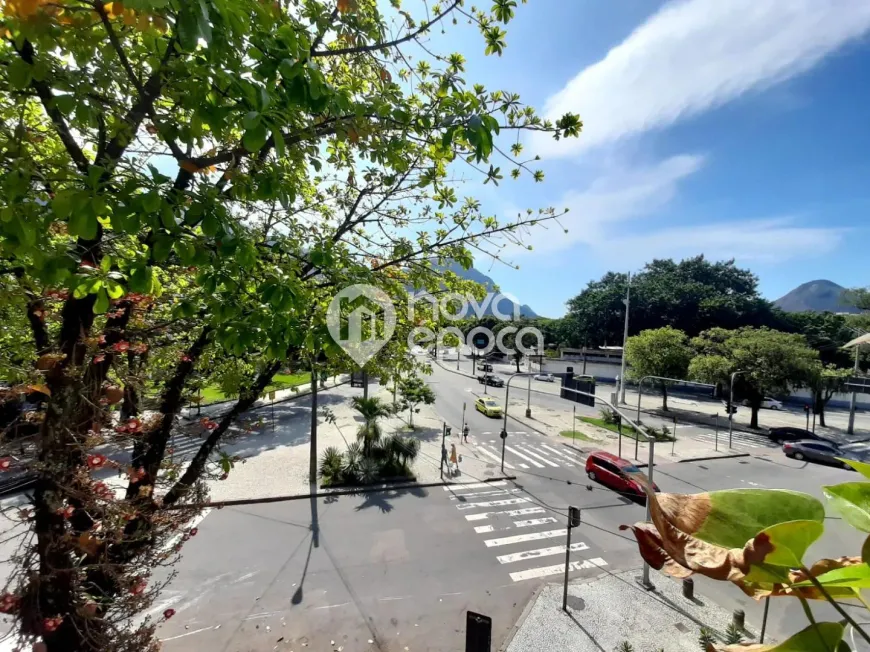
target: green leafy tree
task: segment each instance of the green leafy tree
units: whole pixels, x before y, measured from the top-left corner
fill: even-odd
[[[653,260],[631,279],[630,329],[635,332],[669,326],[683,331],[691,337],[714,326],[733,328],[745,326],[780,326],[780,318],[770,303],[758,294],[758,279],[750,272],[735,266],[734,261],[710,262],[703,255],[677,262],[670,260]],[[568,302],[568,311],[561,324],[562,339],[570,346],[595,346],[622,342],[625,309],[623,304],[628,280],[626,274],[609,272],[599,280],[590,282],[582,292]]]
[[[814,410],[818,416],[820,425],[825,427],[825,412],[827,404],[835,394],[845,391],[847,381],[853,373],[850,369],[844,369],[831,364],[824,364],[820,362],[810,367],[806,383],[808,388],[812,391]]]
[[[630,367],[630,374],[636,381],[646,376],[685,379],[693,353],[685,333],[670,327],[663,328],[646,330],[633,337],[628,338],[625,349],[626,360]],[[654,384],[661,388],[663,399],[663,409],[667,411],[667,381],[653,380]]]
[[[430,405],[434,403],[436,399],[434,392],[419,376],[413,375],[411,377],[401,380],[399,384],[399,389],[403,402],[403,408],[409,409],[409,424],[413,429],[413,413],[418,410],[418,405]]]
[[[688,373],[693,379],[728,387],[732,372],[741,372],[735,379],[735,394],[744,396],[752,410],[751,427],[758,428],[758,411],[765,396],[788,394],[792,388],[799,387],[806,383],[814,365],[818,364],[818,353],[807,345],[805,338],[801,335],[784,333],[764,328],[745,328],[734,330],[714,328],[693,339],[692,344],[698,354],[690,363]]]
[[[581,122],[570,113],[553,122],[541,119],[513,93],[466,84],[463,55],[438,53],[409,67],[407,48],[461,10],[457,1],[419,17],[361,0],[302,0],[293,6],[249,0],[148,0],[60,2],[13,0],[6,2],[0,46],[0,304],[19,313],[8,323],[29,328],[32,343],[12,365],[45,398],[32,468],[38,475],[28,532],[5,590],[22,638],[41,636],[46,650],[141,650],[153,645],[156,623],[135,618],[157,595],[148,573],[175,557],[162,546],[198,512],[207,493],[209,461],[220,457],[225,475],[233,469],[220,444],[282,368],[339,368],[348,361],[326,328],[326,312],[336,288],[367,282],[403,302],[409,287],[440,288],[431,260],[471,264],[471,247],[490,252],[494,234],[514,241],[524,226],[559,217],[551,207],[507,223],[484,213],[478,200],[461,197],[449,177],[454,166],[472,165],[489,184],[501,181],[501,166],[539,181],[541,173],[497,144],[500,132],[541,131],[559,138],[579,135]],[[201,448],[182,466],[166,455],[184,405],[196,387],[219,378],[239,396],[218,416],[187,428],[202,436]],[[497,2],[491,10],[470,10],[488,53],[502,54],[513,3]],[[125,490],[118,497],[90,473],[113,464],[128,470]],[[129,459],[109,460],[95,449],[107,443],[133,450]],[[316,464],[316,431],[312,429],[312,461]],[[151,399],[147,414],[138,404]]]
[[[856,288],[846,292],[843,298],[844,304],[853,306],[862,310],[866,310],[870,311],[870,288]]]

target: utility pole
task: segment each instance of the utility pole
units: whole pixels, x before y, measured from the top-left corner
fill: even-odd
[[[630,298],[631,274],[629,271],[628,276],[628,282],[626,290],[626,296],[624,300],[625,308],[624,333],[621,365],[620,380],[620,403],[625,404],[625,373],[626,363],[625,348],[629,330],[629,316]]]
[[[734,381],[736,376],[747,372],[744,370],[740,370],[732,373],[730,377],[730,383],[728,407],[729,429],[729,449],[732,448],[733,415],[734,411],[733,402],[733,397]]]
[[[578,507],[569,506],[567,530],[566,553],[564,578],[563,593],[563,602],[562,607],[563,611],[567,611],[567,603],[568,581],[570,566],[571,538],[571,531],[574,527],[578,527],[581,522],[581,513]]]
[[[857,402],[857,392],[853,390],[851,393],[849,414],[847,432],[849,434],[854,434],[854,425]],[[855,350],[855,356],[853,372],[856,377],[859,372],[859,356],[861,345],[856,343]]]
[[[655,436],[649,440],[649,450],[648,471],[647,476],[649,483],[649,491],[653,492],[654,483],[653,480],[654,458],[654,452]],[[649,564],[644,562],[642,577],[640,582],[641,586],[647,590],[654,590],[654,585],[650,582]],[[650,503],[650,499],[647,495],[646,514],[646,520],[651,521]]]
[[[317,473],[317,398],[318,375],[316,363],[312,363],[311,368],[311,424],[310,447],[309,482],[312,484],[316,483]]]

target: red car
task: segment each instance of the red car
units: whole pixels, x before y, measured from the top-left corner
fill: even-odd
[[[646,476],[635,465],[628,461],[610,453],[602,451],[590,453],[586,462],[586,471],[589,478],[607,486],[621,493],[626,493],[644,496],[644,491],[636,478],[646,480]],[[653,483],[653,490],[658,492],[659,488]]]

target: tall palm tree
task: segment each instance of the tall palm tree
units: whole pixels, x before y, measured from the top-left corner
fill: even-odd
[[[353,407],[360,413],[364,420],[357,433],[357,438],[363,443],[363,456],[368,457],[370,453],[372,445],[380,440],[382,435],[382,431],[378,420],[391,414],[389,406],[376,397],[367,398],[353,397]]]

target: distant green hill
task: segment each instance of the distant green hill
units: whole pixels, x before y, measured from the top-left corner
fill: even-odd
[[[461,278],[479,283],[486,287],[489,292],[495,292],[496,283],[492,279],[473,267],[466,270],[460,265],[455,262],[445,266],[440,266],[433,263],[435,269],[451,271]],[[513,310],[514,302],[503,296],[498,303],[498,308],[502,315],[513,314]],[[531,318],[538,317],[537,313],[529,306],[525,304],[519,304],[519,311],[521,316]],[[487,308],[486,315],[493,315],[493,307],[491,303]],[[500,292],[506,292],[506,288],[500,288]]]

